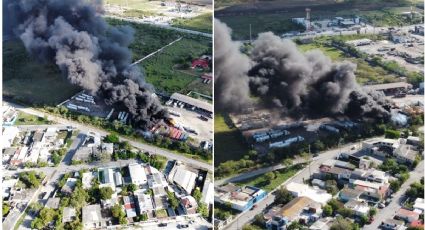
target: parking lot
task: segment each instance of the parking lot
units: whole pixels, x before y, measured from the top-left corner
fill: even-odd
[[[213,120],[209,118],[207,121],[200,119],[200,114],[196,112],[184,108],[172,107],[166,107],[171,111],[173,111],[180,114],[180,116],[176,116],[171,114],[172,118],[176,121],[177,125],[188,128],[194,130],[197,134],[189,132],[190,137],[194,139],[196,143],[200,143],[202,141],[212,141],[213,133]]]

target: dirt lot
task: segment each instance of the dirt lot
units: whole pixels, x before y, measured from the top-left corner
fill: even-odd
[[[183,108],[173,107],[167,107],[169,110],[174,111],[181,114],[181,116],[177,116],[171,115],[175,121],[179,124],[184,127],[188,127],[192,129],[197,131],[198,135],[192,134],[194,133],[189,133],[190,137],[194,139],[198,144],[202,141],[212,141],[213,133],[213,121],[212,119],[208,119],[208,121],[204,121],[199,118],[200,114]]]

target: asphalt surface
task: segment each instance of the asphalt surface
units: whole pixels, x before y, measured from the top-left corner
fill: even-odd
[[[379,229],[380,224],[387,219],[392,219],[396,213],[401,207],[402,202],[405,200],[404,195],[406,191],[412,183],[419,181],[424,175],[424,161],[421,161],[417,166],[414,171],[410,172],[410,177],[401,187],[397,192],[393,194],[393,197],[391,203],[383,209],[378,210],[377,214],[373,222],[369,225],[363,227],[364,230],[374,230]]]
[[[170,151],[153,146],[128,139],[129,138],[120,137],[120,141],[127,141],[133,146],[140,149],[156,154],[166,157],[166,158],[183,162],[196,168],[201,168],[212,172],[214,167],[210,164],[185,157],[185,156],[170,152]],[[51,120],[57,123],[64,125],[71,126],[83,132],[94,132],[98,133],[103,136],[107,135],[110,133],[102,129],[85,124],[81,124],[77,122],[69,120],[53,115],[40,111],[30,108],[25,107],[14,103],[4,102],[5,104],[9,104],[17,109],[26,113],[42,117],[47,116],[48,120]]]

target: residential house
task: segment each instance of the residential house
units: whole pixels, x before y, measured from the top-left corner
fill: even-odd
[[[382,222],[381,226],[385,229],[392,229],[397,230],[402,228],[404,224],[404,222],[399,220],[391,219],[386,219],[386,220]]]
[[[405,221],[409,223],[410,223],[419,219],[419,214],[413,211],[407,210],[409,209],[400,208],[397,212],[395,216],[396,219],[400,219]]]
[[[128,165],[129,172],[131,180],[131,183],[138,185],[138,186],[141,185],[147,184],[147,177],[145,171],[141,165],[137,163],[133,163]]]
[[[180,204],[185,215],[194,214],[196,214],[196,210],[198,206],[197,202],[196,202],[195,198],[189,195],[181,198],[181,202]]]
[[[68,178],[65,184],[61,189],[61,192],[65,194],[71,195],[76,185],[77,181],[77,179],[75,178]]]
[[[94,229],[98,228],[98,229],[106,227],[106,222],[101,213],[101,208],[99,204],[94,204],[96,205],[91,205],[83,206],[82,211],[82,220],[83,228],[86,229]]]
[[[270,210],[265,216],[267,220],[266,225],[267,229],[286,229],[285,227],[289,225],[295,221],[299,221],[306,224],[310,223],[319,219],[322,212],[321,204],[307,197],[297,197],[281,208],[275,209]]]
[[[328,217],[324,218],[322,218],[313,223],[309,228],[309,230],[330,230],[330,228],[332,225],[334,221],[334,218]]]
[[[414,203],[413,207],[415,212],[419,213],[420,214],[424,213],[425,203],[424,204],[424,199],[422,198],[417,198]]]
[[[367,216],[370,209],[367,203],[355,200],[351,200],[344,204],[344,207],[350,209],[354,212],[354,215],[359,216]]]
[[[128,218],[136,217],[137,216],[136,207],[135,201],[133,196],[125,196],[123,197],[124,207],[125,211]]]
[[[213,204],[214,200],[214,184],[211,182],[207,180],[206,180],[203,187],[202,191],[202,195],[201,202],[202,202],[206,204]]]
[[[137,199],[136,200],[136,208],[139,214],[150,212],[153,210],[154,210],[152,197],[149,195],[143,193],[140,193],[136,194]]]
[[[241,211],[249,210],[254,204],[263,199],[264,199],[267,193],[261,189],[251,186],[239,187],[229,183],[227,185],[219,187],[215,189],[214,197],[214,201],[224,204],[231,204],[231,208]]]
[[[195,182],[198,174],[189,170],[183,165],[178,165],[176,164],[171,170],[168,176],[169,181],[175,183],[189,194],[191,193],[195,186]]]
[[[332,197],[332,195],[323,190],[319,189],[313,188],[307,185],[299,183],[291,182],[286,187],[286,189],[292,193],[295,197],[307,197],[323,205],[325,205]]]
[[[352,200],[359,200],[361,195],[362,195],[363,191],[359,190],[357,190],[348,186],[346,186],[340,191],[338,195],[338,199],[342,201],[342,202],[346,202]]]
[[[75,220],[76,216],[76,210],[75,208],[65,207],[63,210],[62,223],[71,222]]]
[[[45,206],[46,207],[54,209],[58,209],[59,207],[60,202],[60,198],[56,197],[58,198],[49,198],[46,203]]]

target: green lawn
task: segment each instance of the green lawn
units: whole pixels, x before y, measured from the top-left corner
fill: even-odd
[[[248,146],[240,132],[235,128],[231,128],[226,124],[225,119],[226,115],[216,113],[214,116],[214,138],[215,142],[214,151],[214,161],[216,166],[223,162],[230,160],[240,160],[243,156],[247,154],[249,149]]]
[[[264,174],[248,179],[244,181],[237,182],[236,184],[240,186],[247,185],[249,185],[263,189],[269,192],[276,188],[287,180],[294,175],[305,166],[302,164],[297,164],[287,168],[275,171],[274,171],[276,178],[270,181],[269,181],[265,178]]]
[[[195,17],[187,19],[178,19],[174,20],[172,25],[175,27],[183,28],[193,30],[199,31],[207,33],[212,33],[212,13],[206,13]]]
[[[155,211],[156,217],[159,218],[163,218],[168,217],[167,212],[165,209],[162,209]]]
[[[19,112],[18,117],[14,125],[40,125],[51,124],[51,122],[42,117],[40,117],[26,113],[22,112]]]
[[[42,104],[55,105],[65,100],[79,91],[79,88],[70,84],[62,75],[57,67],[52,64],[46,64],[40,63],[30,58],[25,49],[21,41],[15,40],[10,40],[3,43],[3,97],[30,104]]]

